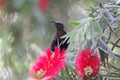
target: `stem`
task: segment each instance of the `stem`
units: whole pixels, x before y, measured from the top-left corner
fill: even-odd
[[[108,45],[108,43],[111,38],[112,31],[111,33],[110,31],[109,36],[106,42]]]
[[[111,42],[113,41],[109,41],[107,42],[113,45],[115,45],[115,43]],[[117,47],[120,48],[120,45],[116,44],[116,48]]]
[[[113,51],[115,47],[120,40],[120,36],[116,41],[112,48],[110,49]]]

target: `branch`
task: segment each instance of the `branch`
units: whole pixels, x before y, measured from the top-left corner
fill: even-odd
[[[106,42],[108,45],[109,40],[110,42],[112,31],[111,33],[110,31],[109,36]]]
[[[115,47],[120,40],[120,36],[116,41],[112,48],[110,49],[113,51]]]
[[[115,45],[115,43],[111,42],[113,41],[109,41],[107,42],[113,45]],[[120,45],[118,45],[116,44],[116,47],[120,48]]]

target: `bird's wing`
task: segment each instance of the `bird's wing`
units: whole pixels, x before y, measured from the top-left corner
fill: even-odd
[[[51,50],[54,51],[54,47],[57,46],[57,39],[54,39],[52,42],[51,46]]]

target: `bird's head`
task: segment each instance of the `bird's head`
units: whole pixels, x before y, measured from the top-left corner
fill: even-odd
[[[50,20],[49,22],[53,22],[54,23],[57,30],[63,30],[64,28],[64,26],[62,22]]]

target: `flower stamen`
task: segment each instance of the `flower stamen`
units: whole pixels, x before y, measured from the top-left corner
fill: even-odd
[[[93,72],[93,69],[89,66],[87,66],[84,70],[86,76],[90,76]]]

